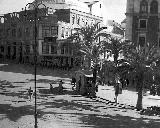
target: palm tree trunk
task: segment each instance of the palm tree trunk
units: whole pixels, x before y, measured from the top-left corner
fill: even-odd
[[[95,89],[97,75],[97,67],[95,66],[93,70],[93,79],[92,84],[91,97],[96,97],[96,87]]]
[[[142,103],[143,95],[143,88],[142,87],[138,87],[138,97],[136,106],[137,110],[141,110],[143,107]],[[141,82],[141,84],[142,84],[142,83]]]
[[[137,105],[136,106],[137,110],[139,110],[143,109],[142,98],[143,100],[143,73],[141,73],[143,72],[139,73],[137,81],[137,88],[138,94]]]

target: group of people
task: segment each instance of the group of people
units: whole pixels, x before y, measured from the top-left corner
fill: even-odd
[[[116,76],[116,82],[114,86],[115,92],[115,96],[114,100],[115,98],[115,103],[118,103],[118,95],[121,94],[122,94],[122,83],[120,81],[120,77],[118,76]],[[85,88],[86,86],[86,95],[89,96],[90,96],[92,92],[91,93],[92,89],[92,81],[91,80],[87,80],[86,84]],[[76,78],[74,77],[72,77],[71,85],[73,85],[72,89],[73,91],[76,86]],[[61,80],[59,81],[58,92],[62,92],[63,90],[63,85],[62,87],[63,81]],[[33,89],[32,91],[31,86],[28,90],[28,95],[31,102],[31,100],[33,93]],[[51,83],[50,86],[50,92],[53,93],[53,87]],[[95,90],[98,91],[98,84],[96,84]]]
[[[122,82],[122,78],[121,80],[119,75],[116,75],[115,79],[116,81],[114,85],[115,93],[115,99],[114,97],[115,103],[118,103],[118,95],[121,94],[122,94],[122,89],[124,85],[125,87],[128,83],[128,81],[125,81],[126,83],[123,83],[124,81]],[[86,91],[85,95],[90,96],[92,92],[92,83],[93,85],[92,80],[87,80],[85,85]],[[74,77],[72,77],[71,85],[73,85],[72,89],[73,91],[76,85],[76,78]],[[98,86],[99,82],[97,82],[95,86],[95,91],[98,91]],[[78,82],[77,82],[78,84],[80,83]]]

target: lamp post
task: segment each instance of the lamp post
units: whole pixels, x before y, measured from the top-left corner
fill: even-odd
[[[34,49],[34,78],[35,92],[35,109],[34,107],[35,110],[34,115],[35,119],[35,123],[34,127],[37,128],[38,128],[37,123],[37,100],[36,85],[37,87],[36,83],[36,79],[37,67],[36,68],[37,64],[37,22],[38,18],[37,13],[38,15],[38,9],[40,9],[39,6],[42,5],[45,7],[46,10],[46,6],[42,3],[37,4],[36,1],[36,0],[35,1],[35,3],[30,3],[26,4],[25,9],[25,13],[27,10],[27,6],[32,5],[34,9],[34,32],[35,30],[34,39],[35,42],[34,46],[35,44]]]

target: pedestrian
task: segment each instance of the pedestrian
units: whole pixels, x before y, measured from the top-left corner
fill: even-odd
[[[118,99],[119,89],[119,84],[117,82],[115,85],[115,103],[117,104],[118,103]]]
[[[63,90],[63,85],[62,87],[63,81],[61,79],[59,83],[59,89],[58,87],[59,92],[62,92]]]
[[[74,88],[76,84],[76,78],[74,77],[72,77],[71,86],[73,84],[72,90],[74,90]]]
[[[31,100],[33,93],[33,89],[32,91],[31,86],[28,91],[28,93],[30,101],[31,101]]]
[[[122,85],[120,81],[120,78],[117,74],[116,78],[115,89],[115,102],[117,105],[118,101],[118,94],[122,94]]]
[[[51,83],[50,84],[50,92],[53,93],[53,87]]]
[[[86,92],[88,97],[90,97],[91,91],[92,84],[91,86],[91,81],[88,80],[86,84]]]

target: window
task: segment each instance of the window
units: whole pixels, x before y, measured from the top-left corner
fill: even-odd
[[[88,23],[87,20],[85,24],[87,27]]]
[[[16,29],[12,29],[12,37],[16,37]]]
[[[85,25],[85,22],[83,18],[82,19],[82,24]]]
[[[66,46],[65,50],[65,54],[69,54],[69,47]]]
[[[57,47],[53,45],[51,45],[51,54],[57,54]]]
[[[73,14],[72,19],[72,24],[76,23],[75,22],[75,16]]]
[[[6,32],[6,37],[9,37],[10,35],[10,29],[7,29]]]
[[[158,39],[158,45],[160,48],[160,36]]]
[[[30,52],[30,45],[26,45],[25,48],[26,54],[29,54]]]
[[[69,35],[69,30],[70,29],[66,28],[65,35],[65,37],[68,37]]]
[[[47,43],[43,42],[42,43],[42,54],[49,54],[49,45]]]
[[[4,52],[4,46],[0,46],[0,51],[3,52]]]
[[[3,29],[0,29],[0,36],[4,35],[3,34]]]
[[[28,27],[26,28],[25,29],[25,34],[28,38],[30,36],[30,32]]]
[[[78,17],[77,22],[78,25],[80,25],[80,17]]]
[[[71,47],[69,50],[69,54],[72,55],[72,52],[73,54]]]
[[[20,27],[18,30],[18,37],[22,37],[22,31]]]
[[[64,38],[64,27],[62,27],[62,30],[61,37]]]
[[[145,45],[146,40],[145,35],[140,35],[139,38],[139,43],[138,44],[142,47],[146,46]]]
[[[56,26],[52,26],[51,29],[51,35],[53,36],[58,35],[58,27]]]
[[[139,24],[139,28],[140,28],[144,29],[147,28],[147,20],[143,19],[140,19]]]
[[[61,48],[61,54],[64,54],[65,48],[63,45]]]
[[[148,4],[146,0],[142,0],[140,4],[140,12],[145,13],[149,12],[148,11]]]
[[[155,0],[153,0],[150,5],[150,12],[151,14],[155,14],[158,13],[158,2]]]
[[[45,37],[50,36],[50,31],[49,26],[42,26],[42,37]]]

